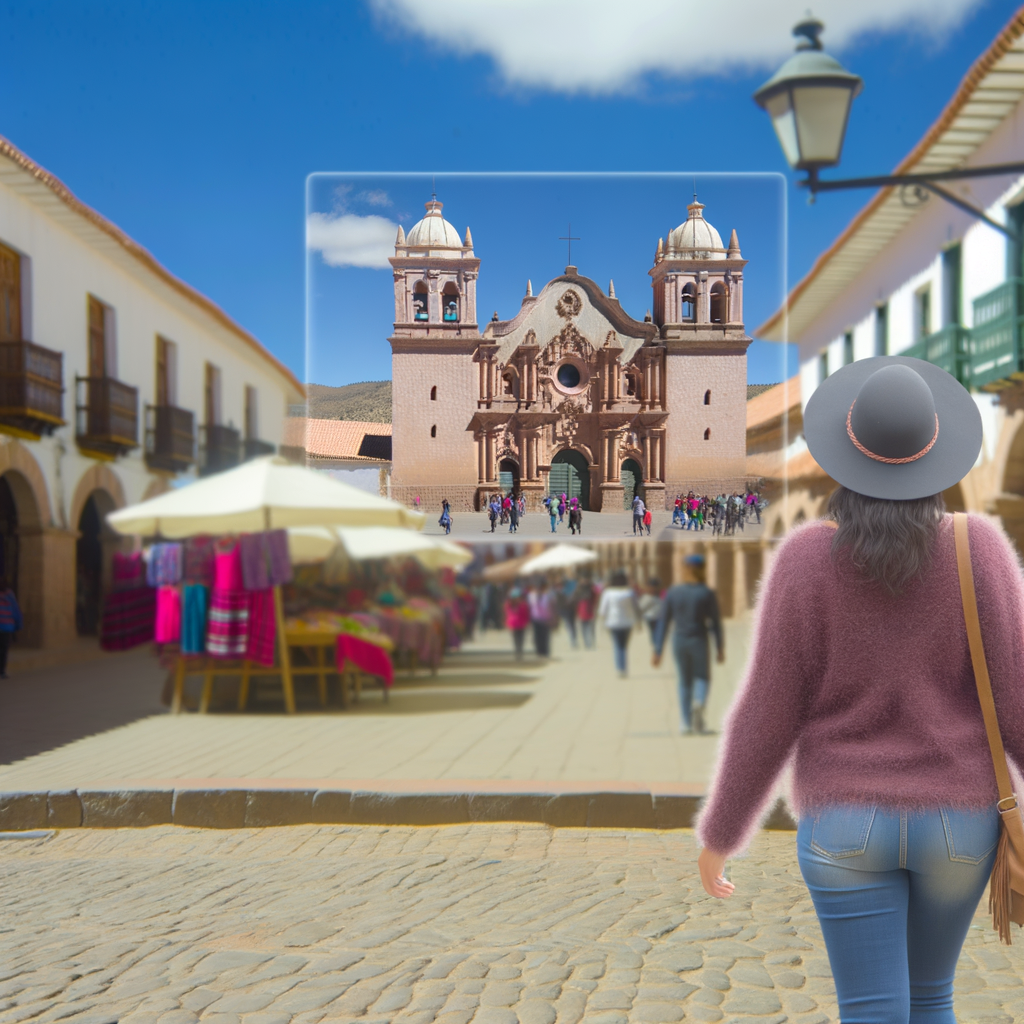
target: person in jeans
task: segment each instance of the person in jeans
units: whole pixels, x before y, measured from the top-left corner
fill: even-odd
[[[982,424],[978,406],[953,375],[927,362],[900,356],[860,359],[825,379],[810,398],[803,419],[809,454],[839,486],[829,499],[826,519],[800,525],[777,549],[758,603],[749,664],[728,717],[713,781],[697,826],[701,881],[711,896],[728,897],[735,887],[722,876],[727,857],[745,847],[773,801],[775,784],[786,763],[792,766],[792,803],[798,816],[797,857],[822,927],[843,1022],[955,1023],[952,983],[961,947],[989,878],[999,837],[998,792],[970,655],[960,591],[951,515],[945,515],[942,493],[968,473],[982,448]],[[1012,544],[995,520],[968,515],[972,567],[991,686],[1006,754],[1019,770],[1024,764],[1024,578]]]
[[[17,599],[6,578],[0,575],[0,679],[7,679],[7,662],[9,646],[14,634],[22,629],[22,614]]]
[[[620,570],[612,575],[610,585],[601,595],[598,611],[598,615],[612,636],[616,669],[621,677],[627,677],[627,649],[632,630],[641,618],[634,591],[628,584],[626,574]]]
[[[644,500],[637,493],[632,500],[633,526],[633,534],[643,536],[643,524],[644,514],[646,510]]]
[[[656,668],[660,663],[669,628],[673,629],[672,648],[678,672],[679,732],[688,734],[705,732],[705,711],[710,681],[709,630],[714,634],[718,663],[724,662],[724,644],[717,595],[705,584],[705,561],[702,555],[694,554],[685,558],[683,582],[669,589],[659,609],[659,619],[653,633],[654,651],[651,662]]]
[[[546,580],[542,579],[529,593],[528,598],[535,650],[538,657],[546,658],[550,656],[550,640],[551,630],[557,619],[557,611],[555,597],[549,588]]]

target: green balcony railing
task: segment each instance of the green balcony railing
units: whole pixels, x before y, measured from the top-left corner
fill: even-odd
[[[974,325],[970,332],[969,347],[970,376],[967,383],[976,388],[992,387],[1000,381],[1009,379],[1022,372],[1021,329],[1022,325],[1021,292],[1024,281],[1014,277],[973,301]]]
[[[970,384],[970,366],[969,347],[970,331],[958,324],[951,324],[929,335],[913,346],[899,354],[925,360],[947,371],[965,386]]]

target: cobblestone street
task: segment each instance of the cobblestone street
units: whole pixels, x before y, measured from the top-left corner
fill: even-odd
[[[507,825],[472,825],[436,828],[300,827],[221,832],[168,827],[144,830],[82,830],[4,841],[6,919],[0,931],[0,1024],[24,1021],[87,1024],[311,1024],[352,1021],[403,1024],[537,1024],[701,1021],[820,1022],[837,1020],[833,987],[816,920],[796,865],[792,833],[761,833],[749,856],[730,863],[737,894],[727,901],[712,900],[699,888],[692,833],[568,829]],[[957,985],[959,1021],[991,1024],[1024,1019],[1024,944],[1004,950],[980,913],[961,959]]]

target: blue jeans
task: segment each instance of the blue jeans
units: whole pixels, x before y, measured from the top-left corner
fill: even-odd
[[[613,641],[614,654],[616,669],[621,673],[625,674],[627,670],[627,648],[631,633],[631,627],[620,627],[610,629]]]
[[[820,922],[834,977],[842,1024],[955,1024],[952,983],[960,951],[992,869],[1000,826],[996,807],[976,810],[937,809],[915,812],[889,811],[880,807],[845,805],[802,817],[797,832],[798,859]]]

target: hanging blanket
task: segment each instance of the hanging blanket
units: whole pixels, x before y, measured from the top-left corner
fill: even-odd
[[[181,595],[179,589],[175,586],[161,586],[156,594],[155,629],[155,643],[164,644],[178,643],[181,636]]]
[[[207,654],[214,657],[237,659],[245,657],[249,633],[249,615],[250,595],[244,590],[215,590],[211,594],[206,643]]]
[[[182,575],[182,545],[178,543],[161,543],[155,545],[151,548],[147,571],[147,582],[153,587],[175,585],[181,581]]]
[[[207,587],[200,585],[187,585],[183,587],[182,604],[181,654],[204,654],[207,626],[207,612],[209,600]]]
[[[248,641],[245,655],[246,659],[266,666],[273,666],[275,661],[276,623],[273,590],[269,588],[250,592],[248,596],[250,600]]]
[[[106,596],[101,622],[100,643],[102,649],[110,651],[124,650],[153,641],[156,606],[155,590],[148,587],[136,587],[127,590],[113,591]]]
[[[214,558],[214,541],[209,536],[199,536],[186,540],[184,550],[183,578],[187,584],[202,585],[210,588],[213,584]]]
[[[363,672],[381,678],[386,688],[390,688],[393,684],[394,672],[392,660],[388,652],[378,645],[351,635],[341,634],[337,637],[336,652],[336,665],[339,672],[343,672],[347,661]]]

